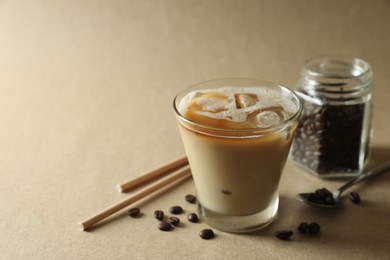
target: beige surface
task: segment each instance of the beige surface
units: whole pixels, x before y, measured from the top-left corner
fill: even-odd
[[[184,202],[184,194],[195,192],[191,180],[139,204],[144,214],[139,219],[131,219],[122,211],[91,232],[80,232],[78,222],[127,196],[116,191],[116,184],[181,156],[184,152],[171,107],[175,93],[191,84],[208,79],[233,76],[259,78],[293,87],[299,76],[300,66],[305,59],[320,54],[337,53],[362,57],[371,63],[375,76],[375,113],[372,163],[388,159],[390,154],[390,120],[388,107],[390,96],[388,77],[390,73],[390,1],[202,1],[0,1],[0,259],[347,259],[385,259],[389,257],[390,173],[354,188],[362,195],[363,203],[357,206],[346,200],[342,209],[327,211],[309,207],[296,200],[298,191],[310,191],[321,187],[336,188],[342,181],[320,180],[305,173],[288,162],[280,188],[281,200],[279,218],[268,229],[249,235],[237,235],[219,232],[214,240],[202,241],[197,231],[208,226],[204,223],[190,224],[181,216],[184,226],[169,233],[160,232],[152,215],[155,209],[167,210],[171,205],[182,205],[188,213],[196,208]],[[291,242],[279,241],[272,236],[277,229],[294,229],[301,221],[318,222],[322,227],[322,233],[314,238],[295,233]]]

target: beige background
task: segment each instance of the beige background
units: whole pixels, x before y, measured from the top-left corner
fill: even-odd
[[[305,59],[322,54],[345,54],[361,57],[371,63],[375,78],[373,155],[370,165],[390,158],[390,118],[388,114],[390,61],[390,1],[314,1],[306,0],[286,1],[219,1],[215,0],[139,1],[10,1],[2,0],[0,7],[0,259],[347,259],[385,259],[389,257],[390,173],[353,188],[362,196],[363,204],[356,206],[346,199],[344,207],[337,210],[322,210],[306,206],[296,199],[296,193],[322,187],[337,188],[342,181],[322,180],[305,173],[290,162],[286,166],[280,189],[281,203],[278,219],[267,229],[246,236],[217,232],[216,238],[209,241],[200,240],[198,231],[208,226],[204,223],[189,224],[182,215],[183,226],[169,233],[160,232],[152,215],[155,209],[167,210],[172,205],[181,204],[189,214],[196,207],[184,202],[183,195],[195,192],[192,179],[138,204],[144,213],[139,219],[130,219],[124,210],[107,220],[90,232],[79,231],[78,222],[127,196],[116,191],[116,184],[184,155],[171,104],[174,94],[190,85],[205,80],[224,77],[250,77],[281,83],[293,88],[299,77],[301,65]],[[321,234],[314,237],[301,235],[296,231],[291,242],[279,241],[272,236],[277,229],[295,229],[301,221],[321,223]]]

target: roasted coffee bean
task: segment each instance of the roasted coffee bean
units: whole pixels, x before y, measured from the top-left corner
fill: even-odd
[[[228,195],[232,195],[232,192],[228,190],[224,189],[222,191],[223,194]]]
[[[154,213],[155,218],[159,220],[163,220],[164,216],[164,212],[161,210],[156,210]]]
[[[180,219],[176,217],[169,217],[168,220],[169,223],[174,226],[178,226],[180,222]]]
[[[320,229],[320,225],[317,223],[311,223],[308,225],[308,229],[307,229],[310,234],[315,234],[319,233]]]
[[[167,222],[160,222],[158,226],[158,228],[162,231],[170,231],[172,228],[171,224]]]
[[[358,204],[359,203],[361,199],[360,200],[360,195],[356,192],[350,192],[348,196],[351,201],[356,204]]]
[[[176,214],[181,214],[183,211],[182,207],[180,206],[174,206],[170,208],[169,211],[173,214],[178,215]]]
[[[303,222],[298,226],[298,230],[303,233],[307,233],[308,231],[309,224],[307,222]]]
[[[310,193],[308,199],[311,202],[326,205],[334,205],[336,202],[334,198],[332,193],[327,189],[325,188],[321,188],[323,189],[317,189],[314,193]]]
[[[196,203],[196,196],[195,196],[191,194],[187,194],[185,197],[185,200],[188,202],[193,204]]]
[[[292,156],[294,160],[312,170],[318,174],[327,174],[336,172],[343,173],[353,172],[359,169],[361,137],[362,138],[365,104],[341,105],[332,105],[324,104],[320,106],[303,100],[304,109],[301,117],[292,148]],[[349,129],[347,133],[345,129]]]
[[[319,189],[314,192],[320,196],[320,197],[324,198],[329,197],[333,197],[332,191],[331,193],[328,189],[325,188],[321,188],[323,189]]]
[[[291,230],[279,230],[281,231],[277,231],[273,234],[279,239],[284,240],[289,240],[292,235],[293,235],[293,231]]]
[[[336,201],[332,195],[331,197],[327,197],[325,198],[325,202],[322,204],[329,205],[335,205],[336,203]]]
[[[198,218],[197,214],[193,213],[192,213],[190,214],[189,214],[187,218],[190,222],[194,223],[198,222]]]
[[[204,229],[199,232],[199,236],[203,239],[208,240],[213,238],[215,234],[214,233],[212,229]]]
[[[140,209],[138,208],[133,208],[128,211],[128,215],[131,217],[137,217],[140,213]]]

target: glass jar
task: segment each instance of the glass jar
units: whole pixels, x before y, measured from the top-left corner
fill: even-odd
[[[365,60],[346,56],[319,56],[305,62],[302,68],[300,80],[297,84],[296,89],[303,102],[303,111],[292,148],[292,159],[307,171],[320,177],[344,177],[360,175],[368,158],[371,133],[372,103],[371,99],[372,73],[370,65]]]

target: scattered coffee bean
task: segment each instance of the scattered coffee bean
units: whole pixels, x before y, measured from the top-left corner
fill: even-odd
[[[155,218],[159,220],[163,220],[164,216],[164,212],[161,210],[156,210],[154,213]]]
[[[173,214],[178,215],[176,214],[181,214],[183,211],[182,207],[178,206],[174,206],[170,208],[169,211]]]
[[[348,196],[351,201],[356,204],[358,204],[359,203],[361,199],[360,200],[360,195],[356,192],[350,192]]]
[[[176,217],[169,217],[168,220],[169,223],[174,226],[178,226],[180,222],[180,219]]]
[[[289,240],[292,235],[293,235],[293,231],[291,230],[279,230],[281,231],[277,231],[273,234],[279,239],[284,240]]]
[[[158,226],[158,228],[162,231],[170,231],[172,228],[171,224],[167,222],[160,222]]]
[[[303,222],[298,226],[298,230],[303,233],[306,233],[315,234],[319,233],[320,229],[320,225],[319,224],[314,222],[309,224],[307,222]]]
[[[232,195],[232,192],[228,190],[223,189],[222,192],[223,194],[228,195]]]
[[[208,240],[213,238],[215,234],[214,234],[213,230],[209,229],[204,229],[199,232],[199,236],[203,239]]]
[[[195,196],[191,194],[187,194],[185,197],[185,200],[188,202],[193,204],[196,203],[196,196]]]
[[[189,221],[193,223],[197,223],[198,222],[198,218],[197,214],[193,213],[192,213],[190,214],[189,214],[187,218],[188,218]]]
[[[308,231],[309,224],[307,222],[303,222],[298,226],[298,230],[302,233],[307,233]]]
[[[308,225],[308,229],[307,229],[310,234],[315,234],[319,233],[320,229],[320,225],[317,223],[311,223]]]
[[[128,215],[131,217],[137,217],[140,213],[140,209],[138,208],[133,208],[128,211]]]

